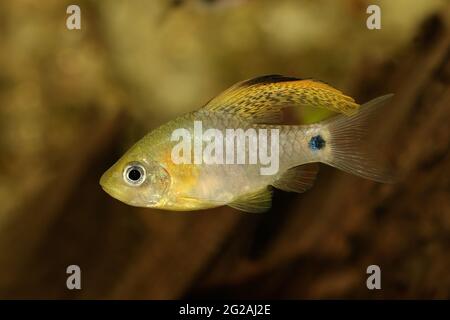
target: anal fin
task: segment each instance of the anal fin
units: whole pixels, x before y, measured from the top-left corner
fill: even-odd
[[[272,191],[269,187],[265,187],[255,192],[245,194],[236,199],[232,202],[227,204],[229,206],[238,210],[253,213],[259,213],[264,212],[270,209],[272,201]]]
[[[273,183],[274,187],[285,191],[292,192],[302,193],[309,189],[314,183],[319,167],[318,163],[311,163],[302,165],[291,168],[284,172],[280,178]]]

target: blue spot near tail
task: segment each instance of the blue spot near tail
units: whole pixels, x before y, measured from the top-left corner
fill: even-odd
[[[324,139],[320,136],[322,135],[316,135],[311,138],[308,144],[310,149],[315,151],[324,148],[326,143]]]

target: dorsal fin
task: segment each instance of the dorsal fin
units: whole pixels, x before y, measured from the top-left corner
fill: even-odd
[[[232,202],[227,205],[236,209],[247,212],[255,213],[259,213],[267,211],[271,207],[272,197],[272,191],[269,187],[265,187],[255,192],[245,194],[236,199]]]
[[[274,187],[285,191],[292,192],[302,193],[309,189],[313,184],[316,178],[317,173],[319,169],[319,165],[316,163],[310,163],[308,164],[302,165],[291,168],[284,172],[280,178],[273,183]]]
[[[249,86],[257,84],[264,84],[282,82],[292,81],[305,80],[305,79],[274,74],[269,74],[271,75],[265,75],[245,80],[238,83],[235,85],[244,86]]]
[[[229,115],[235,116],[252,123],[275,123],[281,121],[281,110],[286,107],[301,106],[309,106],[328,109],[332,111],[343,113],[347,115],[355,114],[360,106],[350,97],[345,95],[340,91],[321,81],[310,79],[302,79],[277,75],[266,75],[237,83],[208,102],[203,108],[209,111],[225,113]]]

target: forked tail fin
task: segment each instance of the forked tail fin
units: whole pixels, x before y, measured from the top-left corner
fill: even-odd
[[[364,150],[368,149],[363,143],[367,143],[364,139],[367,133],[369,121],[376,114],[377,110],[392,98],[393,94],[388,94],[374,99],[362,105],[358,113],[351,116],[340,115],[331,119],[324,121],[324,125],[329,130],[329,137],[327,143],[330,147],[328,155],[322,162],[347,172],[364,178],[385,183],[393,182],[393,176],[386,167],[377,162],[372,155]]]

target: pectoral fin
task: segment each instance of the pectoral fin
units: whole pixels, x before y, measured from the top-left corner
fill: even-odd
[[[232,202],[227,205],[231,207],[243,211],[253,213],[259,213],[264,212],[270,209],[272,201],[272,191],[268,188],[270,187],[266,187],[262,189],[255,192],[249,193],[239,197]]]
[[[236,84],[208,102],[204,107],[205,110],[225,113],[229,115],[237,116],[251,123],[276,123],[281,121],[281,110],[286,107],[301,106],[310,106],[319,108],[323,108],[348,115],[354,114],[358,111],[359,105],[350,97],[345,95],[340,91],[323,82],[311,79],[302,79],[277,75],[269,75],[247,80]]]

